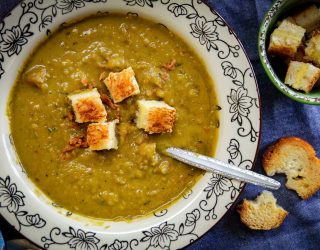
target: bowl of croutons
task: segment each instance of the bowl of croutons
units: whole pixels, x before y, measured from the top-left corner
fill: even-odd
[[[308,104],[320,105],[320,8],[320,1],[313,1],[309,0],[305,1],[293,0],[276,0],[273,4],[265,16],[260,27],[258,45],[259,43],[259,54],[262,65],[267,73],[273,84],[283,93],[294,100]]]
[[[179,147],[210,156],[245,169],[253,169],[261,133],[260,97],[253,69],[240,41],[221,17],[202,1],[108,0],[51,0],[45,1],[23,0],[0,24],[0,215],[22,234],[43,249],[176,249],[182,248],[196,240],[216,224],[235,203],[244,187],[244,183],[219,175],[198,170],[170,158],[165,151],[170,147]]]

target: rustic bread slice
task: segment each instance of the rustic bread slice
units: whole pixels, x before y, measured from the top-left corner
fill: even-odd
[[[252,201],[244,199],[243,203],[239,206],[237,211],[239,212],[241,221],[247,226],[252,229],[257,230],[268,230],[278,228],[282,223],[286,217],[288,213],[287,211],[280,207],[276,205],[276,200],[270,191],[264,191],[255,199],[257,200]]]
[[[300,46],[306,30],[303,28],[287,20],[283,20],[279,27],[273,31],[273,32],[270,37],[270,43],[269,45],[268,52],[270,55],[274,55],[292,58],[294,57],[297,51],[299,46]]]
[[[268,148],[263,157],[263,167],[268,176],[272,176],[276,173],[282,173],[286,174],[287,178],[286,186],[290,189],[295,190],[302,199],[307,199],[320,189],[320,161],[316,156],[315,151],[311,145],[302,139],[295,137],[287,137],[279,140]]]
[[[316,67],[309,63],[305,63],[296,61],[291,61],[288,68],[285,80],[285,84],[286,84],[298,90],[302,90],[307,93],[311,91],[316,82],[319,80],[320,76],[320,69]]]

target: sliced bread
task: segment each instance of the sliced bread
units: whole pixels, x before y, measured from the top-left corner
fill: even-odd
[[[276,200],[271,192],[267,191],[263,191],[256,199],[257,200],[252,201],[244,199],[243,203],[239,206],[237,211],[239,212],[241,221],[247,226],[252,229],[257,230],[268,230],[278,228],[282,223],[287,216],[288,212],[276,204]]]
[[[277,173],[281,173],[286,174],[287,178],[286,186],[290,189],[295,190],[301,198],[306,199],[310,197],[320,189],[320,161],[316,156],[315,150],[308,142],[296,137],[286,137],[279,140],[268,148],[264,154],[263,159],[263,167],[268,176],[272,176]]]

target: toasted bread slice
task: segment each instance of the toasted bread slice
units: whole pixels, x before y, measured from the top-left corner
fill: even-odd
[[[125,69],[120,72],[116,73],[111,72],[108,77],[104,80],[104,82],[107,87],[114,102],[114,103],[118,103],[129,97],[140,93],[139,86],[135,78],[135,74],[132,68],[130,67],[126,69]]]
[[[307,46],[305,49],[305,55],[304,59],[308,61],[313,62],[316,66],[320,67],[320,45],[319,47],[320,41],[320,32],[314,32],[314,33],[311,39],[307,42]]]
[[[291,61],[289,65],[285,80],[285,84],[286,84],[298,90],[302,90],[306,92],[310,92],[317,81],[319,80],[320,76],[320,69],[316,67],[309,63],[305,63],[296,61]]]
[[[95,123],[89,124],[88,128],[87,129],[87,142],[91,150],[105,150],[116,149],[118,148],[118,144],[115,131],[116,124],[116,120],[111,122]]]
[[[282,223],[286,217],[288,213],[287,211],[280,207],[276,205],[276,200],[271,192],[267,191],[263,191],[256,199],[257,200],[252,201],[244,199],[243,203],[239,206],[237,211],[239,212],[241,221],[247,226],[252,229],[257,230],[268,230],[278,228]]]
[[[75,116],[75,121],[79,123],[92,122],[102,122],[106,120],[107,114],[106,110],[101,100],[100,95],[96,88],[88,90],[87,90],[74,94],[68,96],[68,97],[71,101]]]
[[[301,198],[306,199],[310,197],[320,189],[320,161],[316,156],[315,151],[311,145],[302,139],[295,137],[287,137],[279,140],[268,148],[263,157],[263,167],[268,176],[272,176],[277,173],[282,173],[286,174],[287,178],[286,186],[290,189],[295,190]]]
[[[143,129],[150,134],[155,133],[161,133],[172,132],[173,127],[175,119],[176,110],[162,101],[148,100],[138,100],[138,108],[139,108],[137,116],[137,127]]]
[[[274,55],[292,58],[294,57],[296,53],[299,46],[300,46],[306,30],[303,28],[287,20],[283,20],[279,27],[275,29],[271,35],[270,40],[268,51],[269,54]]]
[[[307,32],[310,32],[319,27],[320,21],[320,11],[314,3],[313,5],[309,6],[298,13],[292,17],[296,24],[306,29]]]

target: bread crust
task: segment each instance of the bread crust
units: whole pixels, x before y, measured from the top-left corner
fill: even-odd
[[[312,89],[318,80],[319,80],[320,76],[320,70],[318,73],[313,76],[310,80],[309,84],[305,86],[304,90],[305,90],[306,93],[309,93]]]
[[[287,178],[286,186],[290,189],[295,190],[302,199],[308,199],[320,189],[320,160],[316,157],[316,153],[313,147],[309,143],[298,137],[286,137],[278,140],[266,150],[263,156],[262,163],[264,169],[268,176],[272,176],[276,173],[282,173],[286,174]]]
[[[299,48],[285,46],[277,45],[270,44],[268,48],[268,52],[270,55],[284,57],[294,58],[295,55],[298,49]]]
[[[288,214],[288,212],[282,208],[276,205],[276,200],[270,192],[264,191],[255,201],[251,201],[246,199],[245,198],[242,204],[238,206],[238,210],[237,211],[240,215],[240,220],[247,226],[251,229],[256,230],[269,230],[277,228],[281,225]]]

